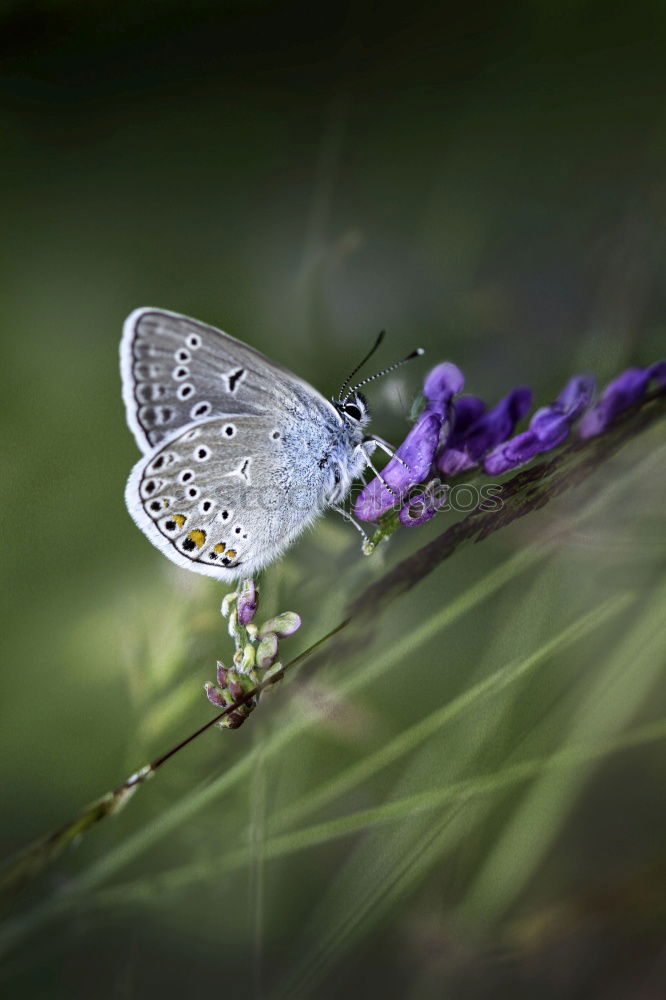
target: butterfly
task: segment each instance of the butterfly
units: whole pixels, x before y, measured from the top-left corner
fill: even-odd
[[[363,432],[370,418],[366,399],[357,389],[371,378],[346,389],[360,364],[346,380],[337,398],[329,401],[305,381],[246,344],[217,329],[182,315],[157,308],[138,308],[125,321],[120,348],[122,387],[128,424],[142,453],[128,480],[125,497],[130,515],[149,540],[178,566],[225,581],[251,576],[278,557],[328,506],[351,518],[340,506],[355,479],[369,466],[376,472],[370,456],[377,445],[393,453],[383,440]]]

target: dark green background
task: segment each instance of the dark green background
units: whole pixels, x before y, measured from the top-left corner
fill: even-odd
[[[222,588],[174,568],[140,535],[123,508],[124,482],[137,454],[121,406],[116,351],[123,317],[137,305],[158,305],[206,320],[255,345],[331,394],[380,327],[389,332],[381,357],[388,362],[423,343],[430,363],[449,358],[464,368],[468,390],[491,400],[521,382],[546,403],[574,371],[593,370],[602,381],[630,364],[648,364],[663,352],[666,309],[666,12],[662,3],[569,2],[354,4],[25,1],[0,6],[2,261],[0,272],[2,603],[1,751],[4,855],[68,819],[78,808],[211,716],[200,689],[229,645],[217,613]],[[237,734],[211,733],[176,759],[119,817],[94,832],[36,883],[17,912],[28,921],[6,968],[10,996],[279,996],[323,939],[316,926],[358,912],[341,874],[358,850],[388,859],[397,842],[357,835],[224,875],[213,871],[226,852],[259,839],[273,810],[324,784],[504,662],[526,655],[576,616],[627,587],[637,607],[575,654],[564,654],[490,720],[483,750],[468,743],[481,724],[477,712],[307,822],[343,815],[458,776],[491,770],[525,746],[551,753],[582,695],[632,625],[663,572],[663,481],[656,463],[582,532],[568,527],[582,500],[573,498],[451,561],[393,610],[369,656],[374,659],[552,525],[562,528],[562,546],[548,565],[516,579],[352,701],[335,700],[336,677],[359,665],[330,663],[312,682],[298,676]],[[552,841],[540,843],[539,864],[503,914],[491,919],[474,880],[525,790],[498,797],[490,813],[391,904],[369,903],[357,937],[315,965],[314,996],[435,997],[657,997],[660,921],[651,892],[663,853],[663,781],[658,748],[611,758],[552,819]],[[371,560],[362,561],[355,532],[329,516],[265,578],[266,608],[299,610],[305,626],[287,647],[295,652],[334,624],[357,589],[442,528],[439,522],[398,536]],[[125,904],[102,897],[42,926],[29,921],[75,877],[253,749],[260,763],[251,779],[164,835],[104,885],[120,884],[195,862],[211,866],[211,876]],[[426,362],[372,388],[373,429],[398,443]],[[570,908],[552,936],[515,954],[507,943],[515,919],[534,920],[564,899]],[[649,459],[661,438],[653,433],[597,478],[588,500]],[[294,714],[316,712],[311,730],[275,758],[260,748]],[[661,715],[652,686],[638,721]],[[316,707],[327,692],[333,701],[317,725]]]

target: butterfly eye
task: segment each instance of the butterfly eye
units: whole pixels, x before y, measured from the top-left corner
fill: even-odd
[[[345,405],[345,414],[353,420],[358,421],[362,420],[362,413],[361,409],[357,404],[353,403],[349,403]]]

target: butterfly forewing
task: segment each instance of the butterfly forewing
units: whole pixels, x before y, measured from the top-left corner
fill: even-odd
[[[303,406],[304,394],[316,399],[327,412],[335,413],[329,403],[311,387],[252,348],[214,328],[184,316],[157,309],[141,308],[132,313],[126,321],[121,346],[121,366],[123,378],[123,392],[129,424],[141,449],[146,452],[189,423],[220,415],[259,414],[271,411],[278,407],[293,413]]]

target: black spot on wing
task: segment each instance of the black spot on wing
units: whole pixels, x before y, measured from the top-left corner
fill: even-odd
[[[234,393],[239,382],[241,381],[245,374],[245,369],[240,368],[227,375],[227,379],[230,393]]]

